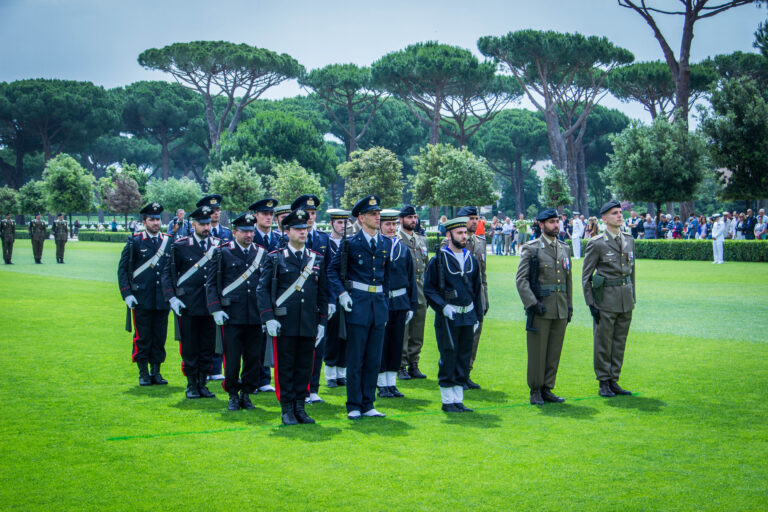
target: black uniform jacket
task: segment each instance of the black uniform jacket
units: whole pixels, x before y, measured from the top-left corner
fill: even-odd
[[[206,290],[208,302],[207,306],[210,313],[222,310],[226,312],[229,317],[228,323],[238,325],[256,325],[261,323],[256,296],[260,269],[268,255],[265,249],[254,244],[250,244],[247,258],[238,244],[234,241],[216,248],[213,255],[212,270],[208,275],[206,285]],[[259,267],[238,287],[226,295],[222,293],[228,286],[245,273],[257,257],[258,253],[262,253]]]
[[[413,261],[409,248],[398,239],[394,238],[390,258],[391,263],[390,270],[390,292],[389,309],[392,311],[401,311],[410,310],[415,312],[418,306],[418,291]],[[401,290],[406,291],[403,294]]]
[[[275,320],[281,322],[281,336],[292,336],[317,337],[317,325],[327,325],[328,298],[326,264],[323,255],[305,248],[302,252],[301,261],[297,258],[290,244],[287,248],[269,253],[261,272],[257,294],[262,321]],[[310,273],[300,290],[295,291],[294,285],[311,259],[311,253],[315,257]],[[277,309],[275,302],[289,287],[294,290],[289,298]],[[273,301],[272,292],[273,278],[276,278],[275,296]]]
[[[449,249],[443,248],[430,261],[425,274],[424,293],[428,303],[435,311],[437,316],[442,316],[443,307],[447,304],[466,307],[473,303],[474,307],[470,312],[456,314],[452,323],[456,326],[474,325],[474,323],[482,319],[482,285],[479,265],[476,258],[464,248],[464,252],[468,254],[464,264],[463,272],[454,256],[448,253]],[[445,283],[446,296],[440,293],[440,280],[438,272],[437,258],[441,258]]]
[[[133,294],[138,302],[136,308],[152,310],[169,310],[169,306],[162,293],[161,274],[164,267],[168,264],[172,243],[172,239],[166,234],[158,233],[157,242],[153,243],[150,236],[144,231],[129,237],[122,252],[118,267],[118,281],[123,299]],[[148,267],[144,271],[134,278],[132,273],[146,262],[154,257],[159,250],[165,238],[169,238],[162,255],[154,266]]]
[[[207,306],[207,300],[205,287],[208,275],[214,269],[212,258],[201,267],[195,267],[209,248],[219,244],[220,240],[214,237],[209,237],[203,241],[205,249],[198,244],[194,236],[177,238],[172,247],[169,264],[164,267],[161,274],[163,294],[167,301],[176,296],[186,305],[185,312],[194,316],[205,316],[210,315]],[[194,266],[195,272],[179,286],[178,281],[183,276]]]

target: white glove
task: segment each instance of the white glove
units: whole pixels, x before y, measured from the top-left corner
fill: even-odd
[[[315,345],[316,348],[320,343],[324,337],[325,333],[325,326],[319,325],[318,326],[318,330]]]
[[[336,305],[334,304],[329,303],[328,306],[328,319],[330,320],[335,313],[336,311]]]
[[[269,335],[269,336],[274,337],[278,336],[278,331],[281,327],[281,325],[279,321],[272,319],[273,320],[268,320],[266,323],[267,331]]]
[[[479,322],[476,322],[473,327],[473,333],[477,332],[477,331],[479,327]]]
[[[229,319],[229,316],[223,311],[218,311],[214,313],[213,314],[214,320],[216,324],[220,326],[225,324],[224,323]]]
[[[447,304],[443,309],[442,311],[444,316],[450,320],[453,320],[455,315],[457,311],[454,305]]]
[[[410,322],[414,315],[414,312],[409,310],[406,315],[405,323],[406,325]]]
[[[344,292],[339,296],[338,300],[340,304],[347,313],[352,311],[353,302],[350,296],[347,292]]]
[[[129,309],[134,309],[134,308],[138,303],[138,302],[134,295],[129,295],[124,299],[126,304]]]
[[[181,300],[174,296],[169,301],[171,309],[174,311],[177,316],[181,316],[181,309],[187,308],[186,307],[186,306]]]

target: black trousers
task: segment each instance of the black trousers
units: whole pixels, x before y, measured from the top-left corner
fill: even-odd
[[[240,390],[252,394],[258,387],[259,372],[262,365],[262,355],[264,351],[264,336],[260,324],[226,324],[222,327],[222,339],[224,350],[223,358],[225,379],[222,384],[224,390],[232,395]],[[241,371],[241,360],[242,362],[242,374]]]
[[[326,343],[326,337],[324,337],[318,345],[317,347],[314,347],[310,381],[310,393],[317,393],[319,389],[319,384]],[[313,338],[313,346],[315,341]]]
[[[297,400],[304,400],[308,395],[310,376],[312,370],[314,346],[315,339],[311,337],[291,336],[280,336],[272,339],[275,368],[275,383],[277,400],[281,402],[291,402]]]
[[[168,310],[155,310],[134,308],[132,312],[134,331],[132,358],[132,362],[143,361],[148,361],[152,363],[161,363],[165,361],[166,357],[165,345],[168,325]]]
[[[180,350],[182,361],[182,374],[195,376],[199,370],[207,375],[212,366],[212,360],[215,347],[215,324],[212,315],[198,316],[183,313],[179,318],[179,324],[181,333]]]
[[[394,311],[390,310],[385,332],[380,371],[383,372],[395,372],[399,370],[401,362],[404,335],[406,326],[405,321],[408,310],[398,311]]]
[[[324,353],[324,361],[327,366],[346,368],[346,339],[341,339],[339,335],[341,323],[340,323],[342,315],[340,306],[337,313],[328,320],[326,330]]]
[[[473,326],[455,326],[450,320],[446,326],[446,319],[439,311],[435,315],[435,327],[437,343],[440,356],[438,374],[438,383],[440,387],[462,386],[466,384],[469,373],[469,365],[473,344]],[[450,331],[447,330],[450,325]]]
[[[365,326],[355,325],[347,323],[347,367],[346,380],[347,401],[346,403],[347,411],[357,410],[364,413],[373,408],[378,374],[380,370],[382,350],[385,328],[384,324],[377,326],[373,325]]]
[[[266,356],[266,343],[264,343],[260,358],[262,365],[259,369],[258,376],[258,387],[270,384],[271,380],[271,374],[270,367],[263,364],[265,360]]]

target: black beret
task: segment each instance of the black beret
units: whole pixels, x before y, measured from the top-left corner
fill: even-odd
[[[352,210],[352,216],[357,217],[361,214],[373,211],[379,211],[381,210],[379,197],[372,195],[371,196],[367,196],[356,203]]]
[[[461,217],[462,216],[473,216],[478,215],[478,211],[476,207],[472,206],[465,206],[461,208],[457,211],[457,216]]]
[[[546,221],[547,219],[560,217],[555,209],[550,208],[543,210],[537,215],[536,220],[540,222]]]
[[[412,215],[416,215],[416,212],[414,207],[410,205],[406,205],[400,210],[399,217],[403,217]]]
[[[617,207],[621,209],[621,203],[615,200],[612,200],[607,202],[601,207],[600,211],[600,215],[604,214],[610,210]]]

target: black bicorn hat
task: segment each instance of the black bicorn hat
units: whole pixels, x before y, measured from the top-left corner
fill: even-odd
[[[222,196],[218,194],[212,194],[206,196],[202,198],[196,203],[196,207],[209,206],[213,208],[221,208]]]
[[[303,208],[298,208],[290,212],[287,216],[283,218],[281,224],[283,229],[292,228],[308,228],[307,221],[309,214]]]
[[[275,207],[279,204],[276,199],[270,198],[266,198],[253,203],[249,206],[249,210],[254,211],[270,212],[274,212]]]
[[[256,222],[255,216],[251,212],[247,212],[240,215],[232,221],[233,227],[242,231],[254,231],[254,226]]]
[[[379,211],[381,210],[379,197],[375,195],[371,195],[363,198],[358,201],[355,205],[352,210],[352,216],[357,217],[361,214],[373,211]]]
[[[157,202],[152,202],[144,207],[140,210],[140,214],[150,218],[157,219],[161,218],[161,214],[164,210],[163,206]]]
[[[304,210],[316,210],[319,205],[321,204],[321,200],[317,196],[309,194],[305,194],[295,199],[291,205],[291,210],[295,210],[300,208]]]
[[[558,218],[559,216],[556,210],[552,208],[551,208],[540,211],[536,218],[537,221],[542,222],[547,220],[551,218]]]
[[[403,217],[412,215],[416,215],[416,213],[415,208],[411,205],[406,205],[401,208],[399,215],[399,217]]]
[[[604,214],[610,210],[617,207],[621,209],[621,205],[620,201],[612,200],[607,202],[601,207],[600,211],[600,215]]]
[[[201,224],[207,224],[211,222],[211,215],[214,209],[207,205],[205,205],[198,208],[190,214],[190,218],[195,221]]]

